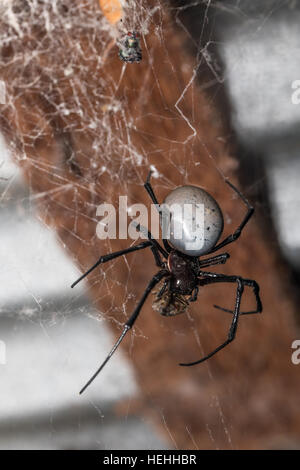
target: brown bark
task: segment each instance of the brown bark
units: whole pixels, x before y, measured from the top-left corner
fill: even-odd
[[[1,107],[1,128],[33,191],[40,194],[37,204],[47,223],[54,226],[60,239],[67,247],[73,260],[85,271],[100,255],[129,245],[127,240],[106,243],[96,238],[96,208],[102,201],[116,203],[119,195],[128,195],[128,204],[139,202],[151,205],[142,186],[150,165],[154,165],[162,176],[152,182],[160,201],[172,188],[187,183],[202,186],[214,196],[221,206],[225,216],[225,235],[230,234],[242,219],[245,208],[223,181],[225,176],[238,185],[235,172],[238,167],[217,102],[201,91],[201,72],[192,80],[196,63],[183,46],[187,38],[174,25],[167,12],[160,9],[151,17],[143,39],[143,59],[141,63],[124,66],[117,56],[117,47],[102,26],[102,18],[97,3],[64,1],[66,7],[60,13],[60,20],[50,11],[55,30],[48,34],[37,14],[35,23],[29,12],[26,18],[26,2],[15,1],[28,26],[23,37],[2,46],[0,52],[1,67],[0,78],[6,82],[9,101]],[[151,416],[162,433],[178,448],[266,448],[279,438],[299,439],[300,419],[298,414],[300,375],[291,361],[291,344],[298,334],[294,320],[295,309],[288,287],[288,271],[279,260],[269,240],[264,234],[264,221],[255,216],[246,228],[240,240],[225,249],[232,255],[227,264],[213,270],[254,279],[260,284],[264,311],[262,315],[246,316],[241,319],[236,341],[206,363],[190,368],[178,367],[178,362],[196,360],[226,339],[231,316],[212,308],[215,303],[227,307],[233,305],[235,289],[227,285],[209,286],[201,290],[197,303],[189,309],[189,314],[171,318],[160,317],[152,310],[149,298],[137,323],[134,343],[128,337],[121,346],[130,353],[142,395],[136,409]],[[107,316],[116,320],[108,322],[117,334],[143,291],[149,279],[157,271],[150,249],[128,256],[103,267],[106,277],[97,273],[89,277],[91,298]],[[0,32],[12,38],[13,28],[1,20]],[[245,290],[243,308],[254,304],[252,292]],[[145,25],[144,10],[140,4],[138,18]],[[72,20],[72,29],[65,30],[64,23]],[[94,22],[92,28],[87,23],[91,17]],[[95,31],[95,22],[99,21],[99,30]],[[66,73],[71,62],[73,72]],[[64,105],[71,111],[63,114]]]

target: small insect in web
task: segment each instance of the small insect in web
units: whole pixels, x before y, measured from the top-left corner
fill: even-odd
[[[138,62],[142,61],[142,53],[140,45],[140,40],[138,34],[134,31],[132,32],[128,32],[126,36],[119,42],[119,56],[122,61],[131,63]]]
[[[125,324],[122,333],[103,363],[82,389],[80,395],[87,388],[100,372],[114,353],[127,333],[134,325],[149,294],[157,286],[153,308],[164,316],[174,316],[185,312],[190,302],[196,302],[199,288],[216,283],[232,283],[236,285],[236,295],[234,309],[229,309],[215,305],[213,307],[232,314],[232,320],[226,340],[211,352],[200,359],[192,362],[178,364],[182,366],[191,366],[204,362],[232,342],[235,338],[240,315],[255,314],[262,312],[262,305],[259,294],[259,286],[255,280],[247,279],[237,275],[228,275],[205,271],[204,268],[225,263],[230,256],[227,252],[201,259],[203,255],[209,255],[237,240],[254,212],[254,208],[237,188],[226,179],[226,182],[245,204],[247,211],[243,219],[234,232],[218,243],[220,237],[223,231],[223,217],[221,209],[213,197],[199,186],[180,186],[169,193],[165,199],[163,206],[159,204],[150,182],[151,171],[144,186],[154,204],[162,215],[161,207],[165,206],[171,208],[169,213],[170,235],[162,239],[163,247],[158,243],[147,229],[137,224],[136,228],[140,231],[145,233],[148,239],[136,245],[120,251],[101,256],[93,266],[76,281],[72,284],[72,288],[98,266],[113,259],[135,251],[150,248],[153,254],[155,264],[159,267],[159,271],[155,274],[148,284],[134,311]],[[198,239],[188,229],[191,225],[184,215],[180,222],[183,226],[181,239],[176,237],[174,228],[175,218],[171,207],[182,207],[187,204],[195,208],[200,206],[204,207],[203,228],[204,237]],[[249,311],[240,311],[241,301],[245,286],[250,287],[253,291],[256,302],[256,308]],[[190,242],[193,238],[192,250]]]

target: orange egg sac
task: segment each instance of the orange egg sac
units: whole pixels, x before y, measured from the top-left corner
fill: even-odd
[[[111,24],[114,24],[118,22],[121,18],[123,14],[123,11],[120,0],[99,0],[99,4],[102,11],[104,15]]]

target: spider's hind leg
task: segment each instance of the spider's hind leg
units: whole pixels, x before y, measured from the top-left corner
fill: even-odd
[[[226,182],[235,192],[240,198],[243,202],[247,209],[247,212],[244,217],[242,221],[233,233],[225,238],[223,241],[213,247],[210,251],[210,253],[212,253],[237,240],[240,236],[244,228],[252,216],[254,212],[254,208],[249,202],[243,194],[228,180],[226,180]]]
[[[199,259],[199,264],[200,268],[203,268],[215,265],[224,264],[225,264],[228,258],[230,258],[230,255],[227,253],[223,253],[216,256],[204,259],[203,260]]]
[[[243,279],[244,286],[245,285],[253,288],[253,292],[255,296],[256,302],[256,309],[254,310],[242,312],[241,310],[240,315],[257,314],[262,312],[262,303],[259,294],[259,286],[256,281],[248,279]],[[227,312],[232,314],[235,312],[231,310],[221,307],[217,305],[214,305],[214,307],[225,312]]]
[[[218,275],[213,273],[205,273],[209,276],[211,276],[211,279],[205,279],[200,285],[209,284],[215,282],[237,282],[236,297],[235,306],[233,318],[231,324],[227,338],[221,345],[216,348],[210,353],[205,356],[199,360],[189,363],[181,363],[178,365],[185,366],[192,366],[200,363],[205,361],[216,354],[219,351],[224,348],[229,344],[235,339],[240,311],[241,298],[244,290],[244,286],[243,279],[239,277],[235,276]]]

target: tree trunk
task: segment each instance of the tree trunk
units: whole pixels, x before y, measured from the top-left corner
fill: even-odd
[[[49,9],[49,20],[54,29],[49,33],[38,10],[34,18],[26,2],[15,0],[15,16],[24,35],[18,35],[18,28],[1,17],[0,34],[10,39],[0,47],[0,78],[6,83],[7,101],[1,108],[1,129],[16,160],[22,167],[31,188],[38,196],[37,205],[46,222],[55,228],[60,239],[83,272],[103,254],[132,245],[132,240],[101,241],[96,237],[97,206],[104,201],[118,206],[118,197],[128,195],[128,206],[141,202],[149,207],[151,202],[142,185],[151,165],[160,175],[151,181],[160,202],[176,185],[191,184],[203,187],[219,202],[225,217],[224,237],[233,232],[247,210],[224,181],[228,177],[251,201],[251,194],[239,184],[237,176],[238,163],[218,101],[203,91],[207,76],[204,65],[188,53],[184,45],[190,37],[177,29],[166,5],[161,9],[156,1],[136,2],[136,25],[127,15],[118,30],[105,21],[97,2],[64,1],[60,11]],[[134,332],[130,332],[121,347],[129,353],[141,391],[141,397],[134,410],[150,415],[170,441],[170,445],[180,449],[226,448],[264,448],[277,445],[277,438],[298,439],[300,430],[299,401],[300,375],[291,361],[291,344],[297,337],[294,300],[289,287],[289,272],[280,259],[263,215],[256,212],[238,241],[225,248],[231,256],[226,265],[207,269],[254,279],[259,283],[264,310],[262,314],[241,317],[236,340],[210,360],[194,367],[179,367],[177,363],[197,360],[226,340],[231,319],[230,314],[213,309],[214,303],[231,309],[234,304],[235,286],[223,284],[201,288],[197,302],[189,307],[188,314],[170,318],[162,317],[152,310],[150,295],[136,324]],[[106,315],[117,337],[153,274],[157,271],[151,251],[147,249],[113,261],[88,277],[90,295],[102,314]],[[140,30],[143,58],[140,63],[125,64],[119,59],[114,34],[124,34],[126,28]],[[243,310],[255,305],[251,289],[245,288]]]

